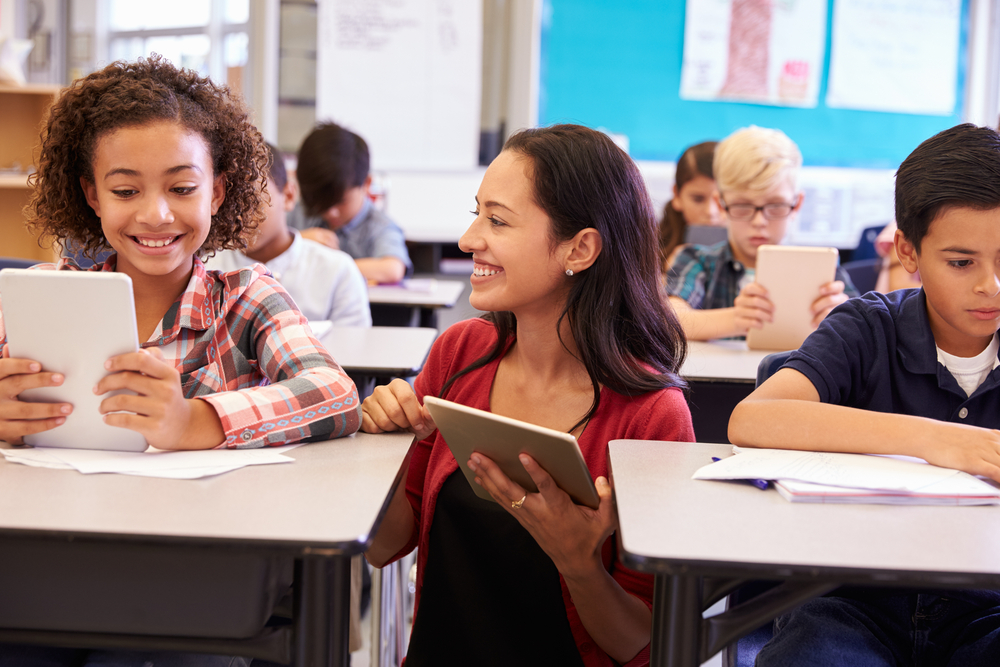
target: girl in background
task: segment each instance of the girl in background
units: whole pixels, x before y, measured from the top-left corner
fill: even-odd
[[[725,226],[725,218],[716,200],[717,190],[711,166],[717,141],[708,141],[686,148],[677,162],[673,198],[665,206],[659,230],[660,250],[664,274],[668,271],[676,253],[684,243],[688,225]]]

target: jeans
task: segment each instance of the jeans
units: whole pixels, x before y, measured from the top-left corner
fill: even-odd
[[[0,644],[0,667],[249,667],[250,660],[245,658],[189,653],[88,650],[11,644]]]
[[[774,621],[774,636],[757,655],[756,667],[800,665],[870,667],[994,667],[1000,664],[1000,609],[996,595],[985,591],[942,591],[938,594],[904,593],[866,589],[840,589],[834,595],[813,599]]]

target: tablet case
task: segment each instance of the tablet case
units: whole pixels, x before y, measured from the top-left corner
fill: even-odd
[[[467,468],[467,463],[473,452],[481,453],[494,461],[509,478],[529,492],[537,492],[537,488],[518,459],[519,453],[528,453],[576,503],[595,509],[599,506],[599,497],[576,440],[572,435],[455,403],[431,396],[425,396],[424,403],[467,479],[478,497],[493,501],[487,490],[474,482],[476,474]]]
[[[43,433],[25,436],[25,443],[35,446],[133,451],[144,451],[148,446],[142,435],[132,430],[106,425],[99,411],[100,401],[113,394],[95,395],[91,389],[107,372],[103,365],[109,357],[139,350],[131,279],[121,273],[5,269],[0,272],[0,293],[9,356],[36,360],[41,363],[43,370],[62,373],[66,378],[62,386],[27,390],[20,395],[20,400],[44,402],[69,402],[75,407],[64,424]]]
[[[813,330],[811,305],[818,298],[820,287],[835,279],[838,251],[833,248],[763,245],[758,248],[756,262],[755,281],[767,289],[771,301],[774,305],[774,321],[767,323],[760,329],[749,329],[747,336],[747,344],[749,349],[782,351],[797,349]]]

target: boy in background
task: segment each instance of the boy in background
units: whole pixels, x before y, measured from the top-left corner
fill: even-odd
[[[717,202],[729,219],[728,241],[710,246],[689,245],[676,256],[668,275],[667,292],[689,340],[704,340],[745,335],[750,328],[761,328],[765,322],[772,321],[774,308],[765,289],[754,281],[757,250],[760,245],[780,243],[790,222],[794,222],[804,197],[798,184],[802,160],[798,146],[781,131],[753,126],[736,131],[717,145],[713,161],[713,170],[718,188]],[[857,292],[839,266],[834,280],[823,286],[811,305],[814,327],[835,307]]]
[[[728,428],[732,443],[759,447],[916,456],[934,464],[1000,480],[1000,380],[997,331],[1000,326],[1000,136],[994,130],[966,124],[942,132],[921,144],[898,168],[895,190],[897,229],[894,244],[903,267],[923,278],[923,288],[905,289],[884,294],[871,292],[836,309],[774,375],[735,408]],[[775,621],[775,635],[758,656],[756,665],[1000,665],[1000,593],[993,591],[936,591],[932,593],[854,588],[812,600]]]
[[[319,124],[304,140],[299,150],[296,173],[304,211],[292,217],[291,224],[301,230],[304,237],[344,251],[354,258],[363,276],[371,283],[397,283],[413,270],[402,230],[382,212],[374,207],[369,197],[369,191],[372,180],[369,170],[370,160],[367,144],[360,136],[333,123]]]
[[[372,323],[366,283],[358,267],[349,255],[304,238],[295,230],[288,227],[286,217],[295,204],[294,190],[288,180],[283,158],[274,146],[267,144],[271,162],[267,187],[271,197],[264,221],[258,226],[257,235],[246,251],[224,250],[208,260],[205,265],[211,269],[230,271],[262,263],[290,294],[303,314],[311,321],[330,320],[336,325],[370,327]]]

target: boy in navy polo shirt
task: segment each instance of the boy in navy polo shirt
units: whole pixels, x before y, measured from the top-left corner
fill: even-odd
[[[735,444],[764,447],[916,456],[938,465],[1000,480],[1000,366],[997,331],[1000,326],[1000,136],[994,130],[965,124],[947,130],[922,143],[901,165],[896,175],[896,251],[907,272],[920,272],[924,288],[867,294],[837,307],[784,366],[734,409],[728,429]],[[756,665],[1000,665],[1000,593],[989,591],[941,591],[922,593],[842,587],[829,596],[815,599],[775,621],[775,636],[758,655]]]

